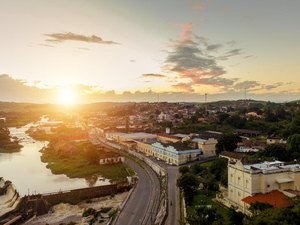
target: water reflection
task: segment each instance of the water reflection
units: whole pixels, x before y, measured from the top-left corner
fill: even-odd
[[[41,162],[40,158],[41,154],[39,151],[48,144],[48,142],[42,141],[36,141],[26,134],[26,132],[33,124],[29,124],[20,128],[10,128],[10,130],[12,137],[16,137],[20,140],[20,144],[23,145],[21,152],[15,153],[0,153],[0,176],[7,180],[11,180],[21,195],[36,193],[46,193],[85,187],[89,186],[110,184],[108,179],[100,179],[96,176],[92,176],[85,179],[75,178],[69,178],[64,175],[53,175],[50,170],[46,168],[46,164]]]

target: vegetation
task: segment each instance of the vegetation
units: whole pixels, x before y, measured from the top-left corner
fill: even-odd
[[[113,181],[126,181],[126,177],[129,175],[127,171],[129,167],[123,163],[104,165],[99,164],[99,154],[94,145],[87,143],[81,143],[71,146],[68,147],[64,146],[64,151],[59,150],[55,151],[51,146],[43,151],[41,158],[42,162],[47,163],[47,168],[49,168],[53,174],[64,174],[71,178],[86,178],[90,177],[94,175],[99,175],[112,180]],[[105,151],[101,153],[106,154]]]
[[[294,134],[289,137],[287,141],[287,144],[273,144],[267,145],[267,147],[263,150],[256,153],[248,157],[248,161],[259,161],[263,160],[267,161],[277,159],[275,160],[288,161],[293,161],[295,160],[300,161],[300,134]]]
[[[18,140],[12,140],[10,136],[10,133],[7,127],[2,124],[0,124],[0,153],[9,153],[18,152],[21,150],[22,146],[22,145],[19,144]],[[1,123],[1,120],[0,122]]]
[[[187,209],[188,216],[187,219],[190,225],[196,225],[200,224],[211,225],[287,225],[285,224],[293,225],[300,224],[300,200],[296,198],[294,201],[295,203],[295,207],[283,209],[274,208],[270,205],[256,202],[251,204],[250,209],[252,212],[253,216],[249,217],[239,212],[237,212],[232,208],[227,208],[214,201],[214,199],[218,190],[218,184],[222,184],[222,180],[225,176],[226,166],[224,168],[225,162],[223,159],[219,159],[207,163],[194,165],[189,168],[181,169],[183,173],[182,177],[193,174],[200,182],[200,188],[193,192],[193,200],[188,204]],[[270,147],[276,154],[277,152],[276,148]]]
[[[223,151],[234,151],[237,147],[237,143],[241,141],[241,139],[238,135],[228,133],[230,134],[223,134],[218,140],[218,142],[216,146],[216,153],[218,154]]]
[[[192,221],[200,215],[197,215],[198,212],[195,206],[199,203],[199,200],[203,202],[203,196],[210,196],[208,201],[212,202],[211,200],[219,189],[219,184],[227,185],[227,159],[217,159],[212,162],[207,163],[202,165],[200,164],[196,164],[190,167],[191,168],[185,166],[180,168],[181,176],[177,182],[177,186],[180,187],[184,194],[185,199],[190,212],[191,220]],[[204,209],[201,208],[199,212]]]
[[[197,189],[199,185],[199,181],[196,177],[195,175],[188,173],[184,174],[177,180],[177,186],[181,188],[184,192],[185,197],[187,205],[190,205],[193,199],[195,192]]]

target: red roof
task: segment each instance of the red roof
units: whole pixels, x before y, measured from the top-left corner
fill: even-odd
[[[253,196],[249,196],[241,200],[250,205],[252,203],[258,202],[265,203],[272,205],[275,208],[285,208],[293,206],[294,204],[292,200],[286,196],[281,192],[277,190],[274,190],[266,194],[258,194]]]

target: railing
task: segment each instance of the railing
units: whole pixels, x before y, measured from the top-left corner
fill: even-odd
[[[151,160],[147,158],[147,157],[129,149],[128,148],[128,147],[107,141],[102,138],[98,139],[106,145],[108,145],[111,147],[116,148],[120,150],[124,150],[130,154],[143,161],[152,168],[155,173],[162,179],[160,179],[161,185],[161,191],[159,208],[157,213],[155,216],[155,220],[154,224],[157,225],[162,225],[164,222],[166,218],[167,214],[168,198],[167,189],[167,179],[168,179],[167,175],[167,171]],[[146,214],[141,224],[149,224],[149,219],[151,225],[152,221],[152,215],[146,217]]]

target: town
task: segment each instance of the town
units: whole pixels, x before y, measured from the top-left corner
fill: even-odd
[[[298,144],[300,137],[297,133],[300,121],[296,115],[300,108],[298,102],[281,104],[248,100],[202,103],[115,103],[83,106],[71,111],[61,111],[42,116],[39,122],[29,128],[27,133],[36,140],[46,140],[50,143],[42,152],[41,159],[54,174],[65,174],[69,177],[82,177],[99,175],[112,181],[108,186],[102,186],[106,191],[87,191],[91,194],[85,194],[84,189],[73,191],[81,194],[81,200],[119,193],[130,190],[129,194],[122,206],[113,206],[116,210],[110,220],[100,219],[103,223],[123,224],[130,220],[134,221],[143,220],[143,224],[177,224],[182,223],[197,224],[201,223],[213,224],[217,221],[225,221],[229,223],[246,224],[267,219],[267,213],[274,211],[289,213],[297,219],[297,214],[292,214],[298,207],[300,163],[298,164],[300,153]],[[53,200],[53,195],[42,197],[46,203],[41,203],[38,196],[32,195],[20,196],[14,184],[3,177],[1,181],[1,212],[2,223],[11,224],[28,220],[35,224],[31,217],[33,215],[43,216],[52,207],[61,201]],[[0,119],[2,129],[6,129],[6,123],[12,123],[13,118],[7,113]],[[34,209],[28,202],[28,196],[40,207],[46,207],[46,211]],[[61,202],[76,203],[71,195],[65,197],[62,191]],[[89,180],[90,188],[97,187],[97,177]],[[94,214],[86,218],[93,218],[94,223],[97,219]],[[41,110],[37,117],[43,114],[45,110]],[[142,197],[144,201],[139,203]],[[140,213],[139,217],[134,213]]]

